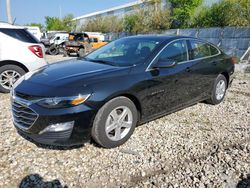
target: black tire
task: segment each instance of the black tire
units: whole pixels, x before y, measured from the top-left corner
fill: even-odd
[[[64,49],[63,53],[63,57],[67,57],[68,55],[68,54]]]
[[[220,74],[216,79],[214,83],[212,93],[210,99],[206,100],[207,103],[214,105],[220,104],[224,99],[226,94],[226,91],[228,87],[228,82],[224,75]],[[216,97],[216,90],[217,84],[221,81],[223,81],[225,84],[225,90],[224,94],[222,98],[218,100]]]
[[[105,148],[112,148],[117,147],[125,143],[131,136],[134,131],[135,128],[138,120],[138,113],[136,107],[133,102],[129,99],[125,97],[117,97],[107,102],[98,112],[94,120],[94,121],[91,134],[94,141],[100,145]],[[114,141],[109,138],[106,134],[105,127],[106,121],[109,115],[112,111],[113,110],[120,106],[124,106],[130,109],[133,118],[132,125],[129,131],[126,135],[125,137],[118,141]]]
[[[0,76],[4,71],[11,70],[15,71],[20,74],[20,76],[24,75],[26,73],[25,70],[24,71],[21,67],[14,65],[3,65],[5,66],[1,66],[0,69]],[[0,92],[4,93],[8,93],[11,91],[5,88],[0,84]],[[1,75],[0,78],[1,80]]]
[[[84,57],[86,54],[85,49],[84,48],[80,48],[78,52],[78,56],[80,57]]]
[[[48,51],[50,55],[57,55],[59,53],[59,49],[54,45],[53,45],[49,47]]]

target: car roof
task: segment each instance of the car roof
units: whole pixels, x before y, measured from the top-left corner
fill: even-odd
[[[13,25],[5,22],[0,22],[0,28],[11,29],[24,29],[24,27],[20,26]]]
[[[155,39],[166,41],[166,40],[170,41],[178,39],[197,39],[197,38],[186,36],[169,35],[158,34],[154,35],[142,35],[130,36],[126,38],[134,38],[134,39],[136,38],[141,39],[139,38],[152,39],[152,40]]]

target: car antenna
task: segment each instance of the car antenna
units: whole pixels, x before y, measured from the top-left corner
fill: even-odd
[[[15,24],[16,20],[16,18],[15,18],[12,24],[13,26]]]

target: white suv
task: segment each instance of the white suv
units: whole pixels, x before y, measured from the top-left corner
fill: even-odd
[[[9,92],[11,88],[15,81],[16,81],[23,75],[27,72],[32,71],[48,64],[45,59],[45,53],[44,46],[38,42],[38,40],[23,27],[11,25],[9,24],[0,22],[0,92],[5,92],[5,93]]]

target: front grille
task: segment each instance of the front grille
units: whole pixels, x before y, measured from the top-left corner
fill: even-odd
[[[15,92],[15,96],[21,98],[21,99],[30,100],[34,100],[41,99],[41,97],[35,96],[30,95],[19,92]]]
[[[38,117],[38,116],[33,110],[26,106],[22,104],[15,101],[12,101],[12,108],[13,120],[15,125],[21,128],[26,129],[30,128],[34,123]]]

